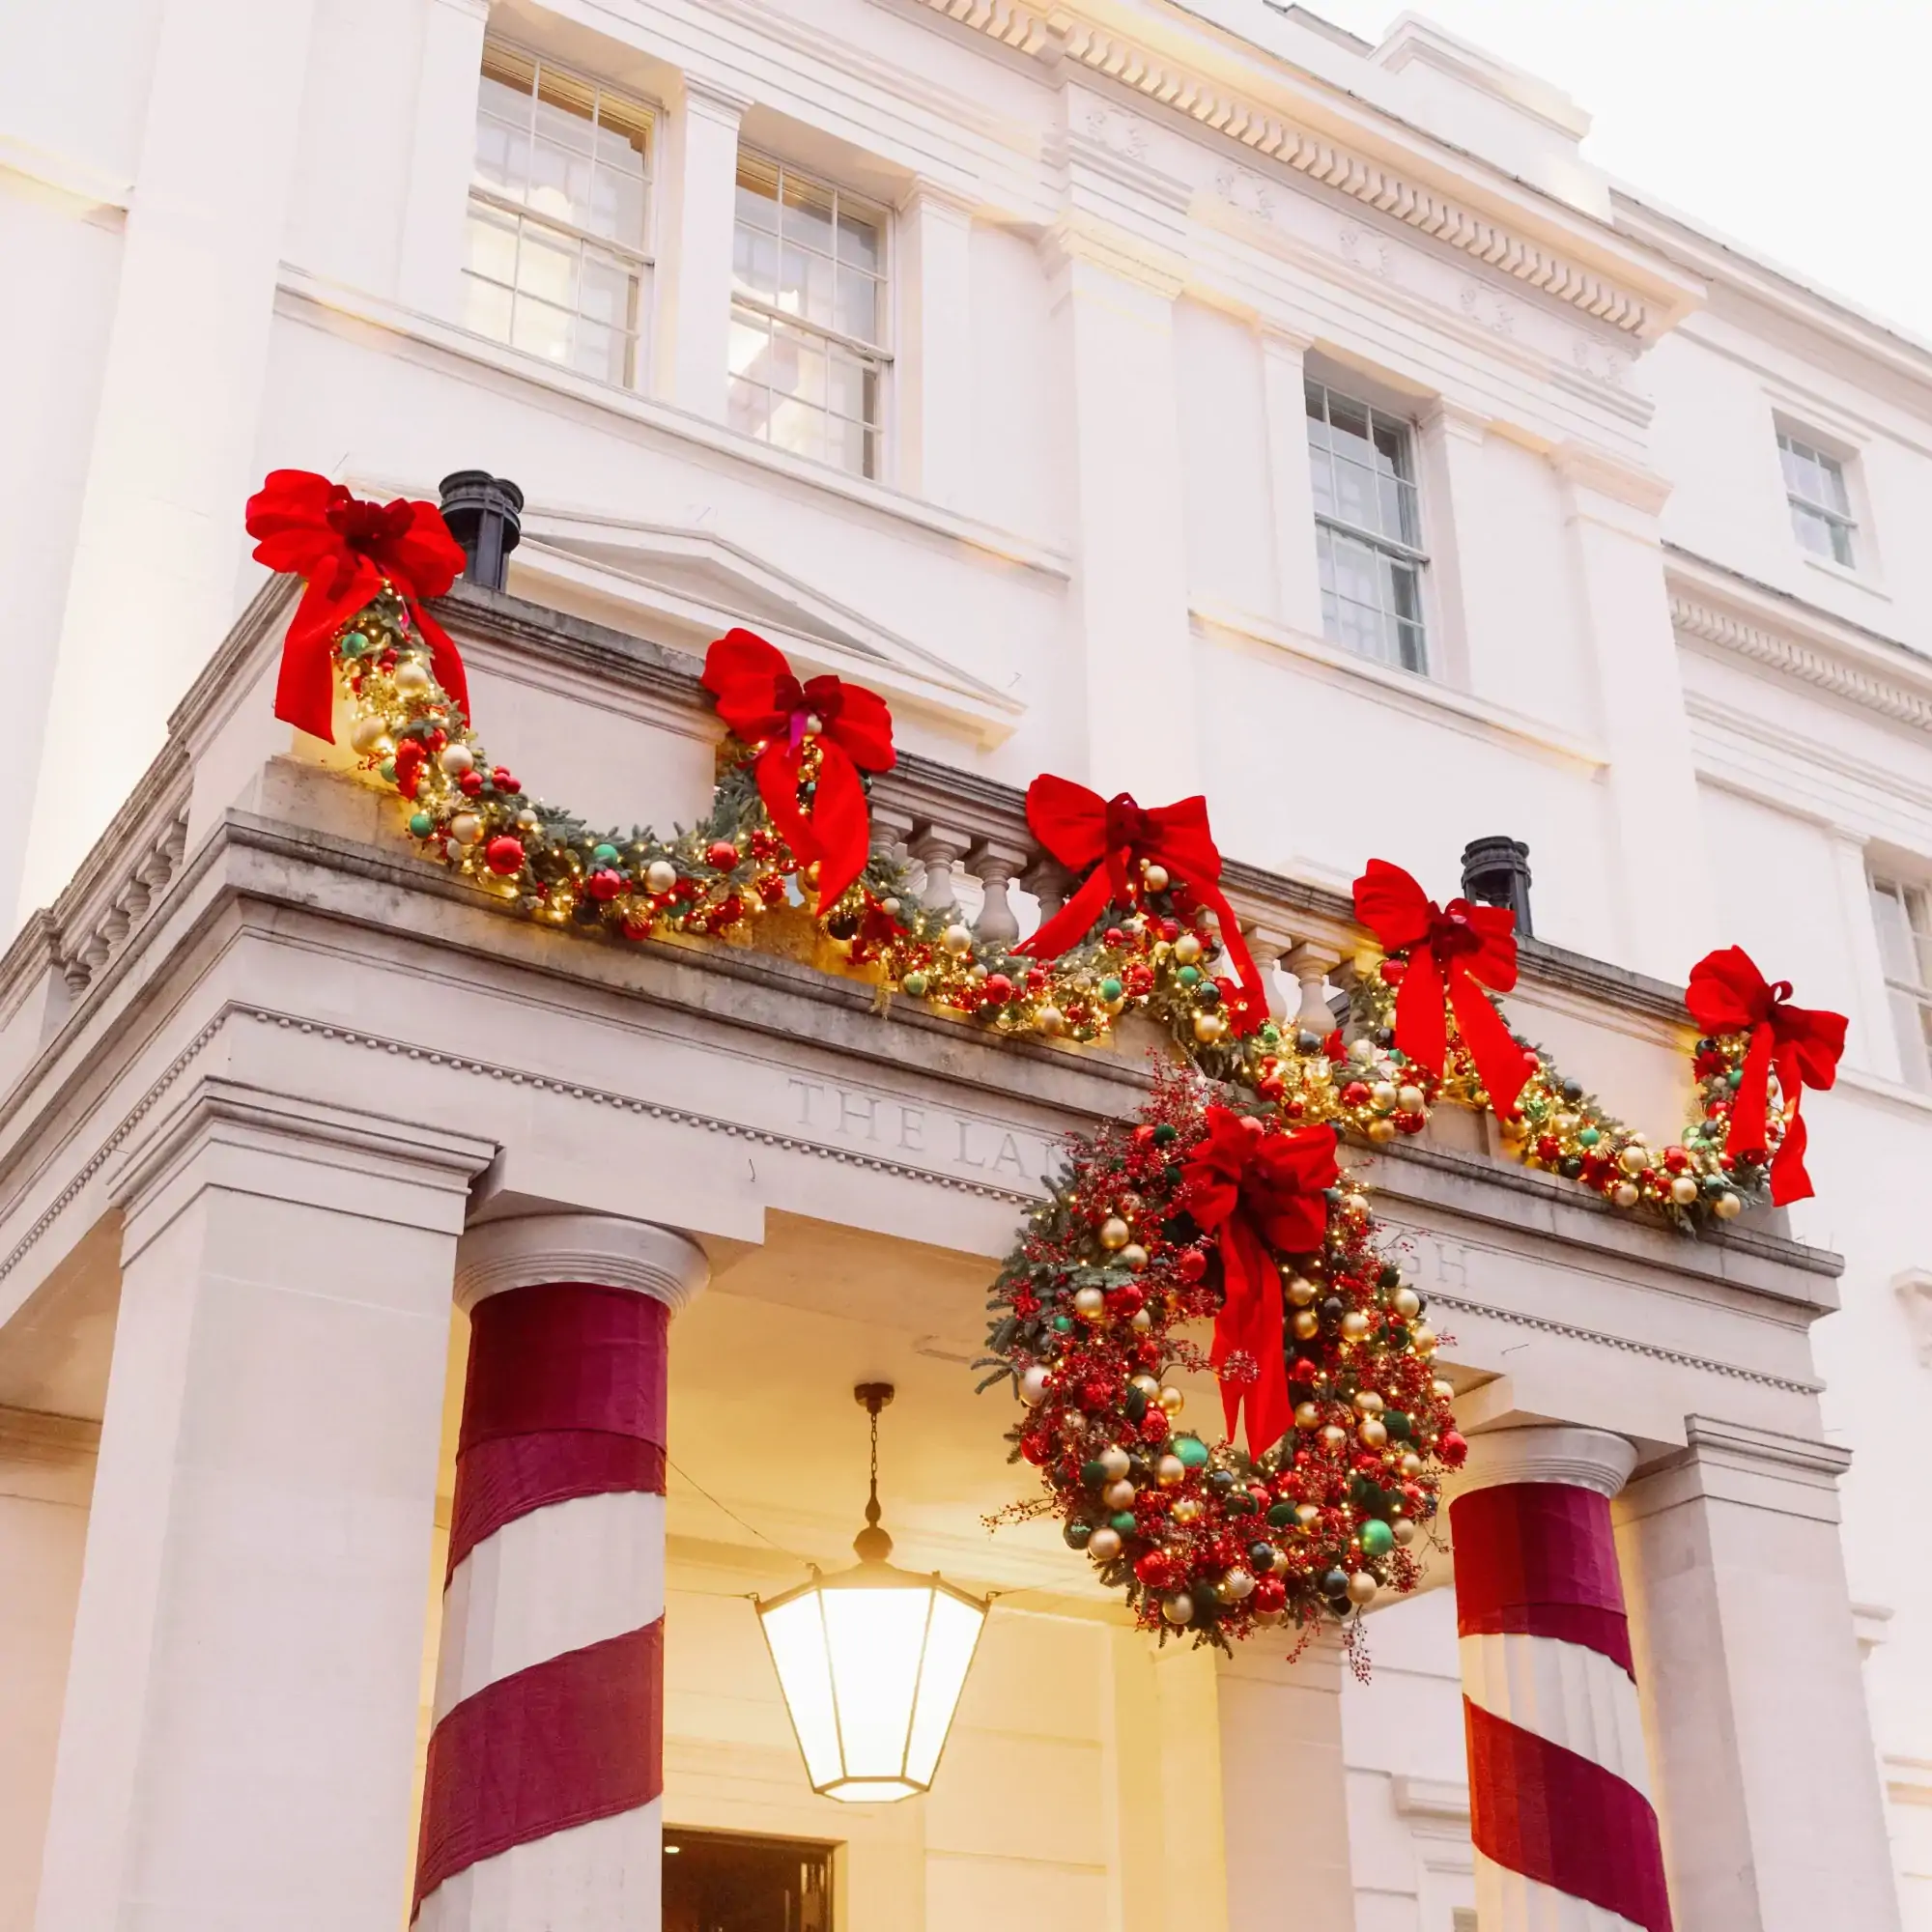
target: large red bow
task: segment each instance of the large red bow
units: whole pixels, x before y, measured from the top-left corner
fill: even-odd
[[[1512,911],[1457,898],[1445,909],[1429,899],[1411,874],[1386,862],[1372,858],[1353,889],[1356,916],[1388,953],[1406,952],[1406,964],[1395,1003],[1395,1045],[1414,1064],[1439,1078],[1448,1053],[1445,1001],[1499,1117],[1510,1118],[1528,1073],[1528,1060],[1482,990],[1512,991],[1517,981],[1517,951]]]
[[[1803,1161],[1807,1134],[1799,1109],[1803,1088],[1831,1089],[1844,1046],[1847,1019],[1838,1013],[1791,1006],[1789,981],[1768,982],[1747,952],[1735,946],[1711,952],[1692,969],[1685,1001],[1693,1020],[1707,1036],[1749,1032],[1750,1041],[1732,1106],[1726,1151],[1762,1154],[1768,1145],[1769,1075],[1776,1069],[1786,1109],[1786,1132],[1770,1171],[1773,1203],[1780,1206],[1811,1196],[1813,1190]]]
[[[1282,1280],[1270,1252],[1296,1254],[1317,1251],[1324,1238],[1328,1208],[1322,1191],[1338,1182],[1335,1129],[1324,1125],[1270,1133],[1260,1121],[1213,1104],[1207,1110],[1207,1135],[1187,1156],[1183,1200],[1201,1228],[1218,1235],[1226,1294],[1215,1323],[1210,1360],[1218,1372],[1236,1350],[1253,1355],[1259,1378],[1245,1395],[1247,1435],[1251,1454],[1260,1455],[1285,1434],[1293,1416],[1286,1374]],[[1223,1384],[1226,1426],[1232,1434],[1244,1399],[1241,1388]]]
[[[437,506],[426,501],[369,502],[313,471],[273,470],[246,505],[246,530],[258,540],[253,555],[273,570],[298,572],[305,580],[304,595],[287,633],[278,681],[274,715],[320,738],[333,742],[331,644],[339,628],[377,597],[385,579],[402,600],[430,649],[434,673],[443,692],[469,717],[467,679],[458,650],[441,627],[421,609],[421,600],[442,596],[465,566],[465,553],[451,536]]]
[[[1071,872],[1088,874],[1068,904],[1014,951],[1032,956],[1057,958],[1086,934],[1109,904],[1131,906],[1137,900],[1137,867],[1143,862],[1161,865],[1217,916],[1223,945],[1243,991],[1231,1015],[1236,1033],[1250,1032],[1266,1017],[1265,991],[1236,917],[1219,886],[1222,861],[1209,830],[1205,798],[1194,796],[1161,808],[1144,809],[1126,792],[1106,801],[1087,787],[1051,775],[1036,777],[1027,793],[1027,822],[1047,851]]]
[[[768,814],[797,860],[819,863],[818,912],[822,915],[864,869],[868,853],[869,818],[859,769],[884,773],[895,764],[890,710],[878,695],[827,673],[799,684],[784,655],[762,638],[736,628],[711,645],[701,679],[725,723],[740,739],[759,748],[754,774]],[[809,818],[797,802],[806,739],[813,738],[820,753]]]

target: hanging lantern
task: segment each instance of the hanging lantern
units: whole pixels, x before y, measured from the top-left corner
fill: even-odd
[[[864,1383],[853,1392],[871,1416],[871,1481],[866,1526],[853,1542],[859,1565],[828,1578],[814,1569],[810,1582],[756,1606],[812,1788],[816,1793],[848,1802],[890,1803],[929,1788],[984,1621],[987,1605],[932,1576],[914,1575],[891,1565],[892,1539],[881,1527],[877,1485],[878,1414],[895,1394],[891,1383]]]

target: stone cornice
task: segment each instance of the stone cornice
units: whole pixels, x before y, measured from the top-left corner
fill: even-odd
[[[1138,20],[1133,32],[1058,5],[1025,6],[1010,0],[919,0],[920,5],[1019,52],[1109,80],[1320,185],[1635,339],[1649,341],[1667,331],[1701,300],[1702,285],[1652,251],[1500,174],[1249,48],[1235,57],[1218,37],[1193,23]]]
[[[1902,645],[1676,547],[1666,547],[1666,566],[1672,621],[1680,638],[1806,683],[1845,701],[1920,731],[1932,731],[1932,663]]]

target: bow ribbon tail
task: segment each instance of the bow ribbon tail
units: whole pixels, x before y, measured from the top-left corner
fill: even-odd
[[[1215,1321],[1210,1360],[1218,1372],[1237,1350],[1253,1356],[1259,1369],[1256,1381],[1245,1390],[1223,1385],[1222,1395],[1227,1429],[1232,1435],[1244,1405],[1249,1451],[1258,1457],[1285,1435],[1293,1416],[1284,1363],[1284,1303],[1279,1274],[1246,1214],[1237,1208],[1223,1227],[1221,1245],[1226,1298]]]
[[[1406,970],[1398,990],[1395,1009],[1396,1043],[1412,1063],[1439,1079],[1447,1056],[1447,1024],[1445,1014],[1445,993],[1441,969],[1432,948],[1426,943],[1414,947],[1408,953]]]
[[[1449,999],[1462,1037],[1499,1119],[1515,1118],[1518,1097],[1528,1077],[1527,1058],[1516,1044],[1507,1026],[1465,966],[1453,961],[1448,972]]]
[[[798,805],[797,796],[802,753],[781,739],[773,739],[758,757],[753,771],[758,789],[772,823],[801,867],[822,857],[822,848],[810,823]]]
[[[1733,1099],[1730,1123],[1724,1150],[1733,1155],[1763,1152],[1768,1145],[1769,1078],[1774,1065],[1775,1032],[1768,1022],[1760,1022],[1753,1027],[1740,1083]]]
[[[274,716],[327,742],[333,742],[332,717],[334,687],[331,652],[335,636],[345,622],[363,609],[376,593],[359,571],[345,591],[333,595],[318,581],[309,581],[288,630],[278,672]]]
[[[1809,1137],[1802,1114],[1803,1080],[1795,1054],[1780,1053],[1775,1056],[1775,1065],[1788,1109],[1785,1135],[1770,1168],[1772,1205],[1782,1207],[1812,1196],[1814,1191],[1804,1158]]]
[[[1214,912],[1220,930],[1222,945],[1245,996],[1234,1028],[1236,1036],[1254,1032],[1268,1017],[1266,992],[1258,967],[1241,933],[1238,921],[1218,885],[1192,885],[1195,897]]]
[[[470,721],[470,708],[464,665],[454,642],[437,620],[428,613],[412,593],[404,600],[411,618],[430,649],[434,675],[444,694],[457,704],[466,723]]]
[[[856,765],[843,747],[828,736],[818,738],[820,754],[811,813],[811,835],[818,845],[819,880],[818,915],[822,917],[865,868],[868,854],[869,817],[866,794]]]
[[[1029,957],[1056,958],[1081,940],[1112,901],[1114,890],[1107,862],[1098,862],[1070,900],[1013,952]]]

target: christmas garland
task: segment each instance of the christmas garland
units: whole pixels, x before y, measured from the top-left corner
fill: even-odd
[[[1186,1069],[1162,1071],[1135,1122],[1110,1122],[1083,1140],[998,1279],[988,1381],[1011,1379],[1026,1406],[1013,1452],[1040,1468],[1045,1493],[1017,1513],[1051,1510],[1145,1625],[1218,1643],[1289,1619],[1304,1631],[1418,1580],[1411,1546],[1435,1515],[1441,1473],[1463,1456],[1420,1297],[1376,1242],[1366,1197],[1335,1163],[1342,1135],[1378,1147],[1421,1131],[1441,1103],[1492,1111],[1509,1151],[1624,1208],[1649,1208],[1684,1229],[1806,1194],[1801,1092],[1832,1085],[1846,1022],[1799,1008],[1737,948],[1708,955],[1690,976],[1697,1106],[1679,1140],[1657,1150],[1507,1024],[1496,999],[1516,983],[1514,923],[1506,909],[1435,901],[1401,868],[1371,860],[1354,896],[1363,928],[1341,1024],[1319,1030],[1277,1023],[1219,884],[1221,862],[1199,798],[1151,810],[1047,776],[1029,788],[1028,820],[1045,850],[1081,879],[1069,903],[1021,945],[978,938],[954,910],[919,904],[905,865],[869,849],[869,779],[894,765],[890,712],[875,695],[829,675],[802,682],[765,640],[738,631],[713,644],[702,676],[725,724],[709,814],[692,829],[604,831],[530,797],[472,730],[461,656],[422,605],[447,591],[464,558],[432,504],[370,504],[308,472],[275,471],[248,508],[259,559],[307,580],[283,653],[276,715],[331,741],[338,699],[360,769],[400,798],[416,849],[535,922],[638,942],[679,936],[754,945],[761,920],[809,922],[820,965],[1003,1035],[1095,1042],[1129,1009],[1166,1028]],[[1175,1367],[1217,1375],[1231,1429],[1245,1408],[1247,1449],[1179,1431]],[[1215,1343],[1206,1356],[1175,1327],[1212,1318]]]

